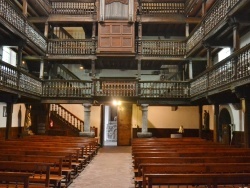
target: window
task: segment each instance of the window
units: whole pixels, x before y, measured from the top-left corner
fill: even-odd
[[[3,49],[2,61],[3,61],[10,64],[14,66],[16,66],[17,56],[17,55],[13,50],[8,47],[4,46]]]
[[[231,49],[229,48],[223,48],[218,54],[218,62],[222,61],[224,59],[230,55],[231,55]]]

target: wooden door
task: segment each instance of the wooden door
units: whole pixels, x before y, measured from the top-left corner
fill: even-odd
[[[132,111],[132,104],[122,104],[122,105],[118,107],[117,114],[117,145],[120,146],[130,146],[131,144],[131,129]]]

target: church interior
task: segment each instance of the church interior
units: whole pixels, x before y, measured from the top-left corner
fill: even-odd
[[[173,177],[142,175],[148,169],[141,164],[139,157],[153,157],[145,151],[164,153],[168,150],[172,152],[181,152],[178,147],[189,147],[197,157],[206,151],[226,150],[222,156],[235,155],[225,149],[234,148],[246,158],[240,160],[246,162],[250,143],[250,96],[250,0],[244,0],[41,0],[0,0],[0,143],[0,148],[6,155],[12,153],[12,144],[19,148],[17,154],[21,155],[42,155],[43,145],[39,151],[20,150],[26,142],[32,147],[41,142],[51,148],[50,141],[57,145],[58,155],[65,155],[66,151],[59,150],[62,144],[67,145],[67,153],[77,147],[81,148],[76,155],[85,155],[84,160],[77,159],[71,163],[73,171],[59,171],[59,177],[64,176],[63,180],[57,177],[52,180],[45,179],[45,187],[69,186],[104,146],[132,147],[133,165],[138,167],[135,180],[135,187],[153,187],[157,185],[176,184],[175,179],[182,179],[184,185],[192,185],[191,178],[200,179],[198,174],[185,178],[179,175]],[[247,171],[241,170],[247,173],[239,177],[230,174],[221,178],[221,183],[227,185],[229,178],[238,185],[237,178],[247,185],[249,184]],[[8,164],[3,163],[0,155],[0,176],[5,177],[1,172]],[[203,177],[204,181],[214,183],[216,176]],[[192,150],[202,144],[203,151]],[[182,151],[184,156],[194,157]],[[26,156],[26,160],[33,160],[31,156]],[[183,154],[172,154],[176,158]],[[211,174],[214,167],[209,166]],[[186,169],[197,169],[193,166]],[[75,165],[76,160],[81,166]],[[167,183],[164,179],[171,179]],[[148,180],[139,180],[143,177]],[[203,181],[197,183],[203,185]],[[48,150],[46,156],[50,155]]]

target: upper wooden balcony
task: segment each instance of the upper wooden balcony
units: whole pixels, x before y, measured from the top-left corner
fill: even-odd
[[[241,7],[247,5],[248,1],[244,0],[222,0],[216,2],[199,24],[191,34],[184,45],[185,41],[173,42],[166,40],[147,41],[143,39],[135,40],[135,52],[140,55],[141,54],[145,57],[162,56],[167,56],[179,57],[190,56],[202,46],[204,41],[208,38],[210,38],[221,28],[227,23],[227,18],[235,12]],[[65,40],[61,39],[56,40],[46,39],[27,19],[19,9],[18,10],[10,0],[1,0],[0,8],[1,12],[1,23],[12,32],[13,35],[17,35],[25,41],[30,41],[26,44],[38,49],[40,57],[45,51],[49,56],[51,55],[55,58],[63,54],[67,55],[71,52],[75,52],[70,56],[77,55],[86,56],[87,59],[90,54],[94,55],[98,52],[96,47],[97,47],[98,40],[93,39],[85,40],[69,39]],[[67,2],[55,0],[51,1],[51,8],[49,9],[48,1],[39,0],[39,6],[45,5],[48,8],[44,8],[51,11],[47,21],[52,22],[72,22],[72,15],[78,17],[73,19],[73,22],[79,22],[78,18],[82,21],[93,22],[98,21],[96,17],[92,16],[97,14],[97,10],[95,2],[91,1],[81,2]],[[185,5],[183,2],[169,3],[162,2],[158,3],[142,1],[138,11],[139,20],[136,21],[145,22],[156,23],[160,22],[164,23],[166,18],[166,23],[187,23],[189,18],[185,18],[185,20],[178,21],[178,15],[185,17]],[[62,16],[66,14],[66,18]],[[166,15],[170,15],[169,19]],[[191,4],[194,2],[190,0]],[[176,19],[171,21],[170,19]]]
[[[177,101],[176,104],[187,104],[187,101],[192,102],[220,93],[227,92],[235,93],[239,88],[250,84],[250,44],[249,44],[220,62],[196,78],[187,82],[188,81],[142,81],[135,79],[93,79],[92,81],[72,80],[41,80],[33,77],[27,73],[20,70],[8,64],[1,62],[0,67],[0,90],[3,91],[14,94],[23,95],[28,95],[31,97],[42,100],[46,102],[58,101],[79,102],[83,100],[91,100],[117,97],[118,98],[124,98],[135,101],[140,100],[152,102],[152,99],[159,100],[167,102],[172,101]]]

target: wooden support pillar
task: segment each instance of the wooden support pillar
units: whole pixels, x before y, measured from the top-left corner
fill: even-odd
[[[18,46],[17,58],[17,62],[16,65],[19,69],[21,67],[22,61],[22,57],[23,45],[19,45],[21,46]]]
[[[192,60],[189,60],[189,79],[193,79],[193,71]]]
[[[140,79],[141,79],[141,59],[138,59],[138,72],[137,70],[138,74],[137,78]]]
[[[202,125],[203,127],[202,122],[203,124],[202,117],[202,105],[199,105],[199,137],[202,138]]]
[[[95,66],[95,60],[92,59],[91,62],[91,66],[92,78],[95,78],[96,77]]]
[[[49,29],[49,25],[47,21],[45,23],[44,35],[47,39],[48,37]]]
[[[44,59],[41,59],[40,62],[40,71],[39,78],[42,79],[44,78]]]
[[[242,108],[244,115],[244,139],[245,147],[248,148],[250,147],[250,129],[249,125],[250,121],[250,100],[248,96],[247,98],[245,98],[241,99]]]
[[[219,119],[219,106],[220,105],[216,104],[214,106],[214,125],[213,138],[214,142],[218,142],[218,133]]]
[[[6,126],[5,138],[6,140],[10,138],[11,134],[12,119],[13,107],[13,103],[7,103],[6,110],[7,115]]]
[[[238,50],[239,48],[240,50],[240,40],[239,29],[239,25],[235,23],[233,26],[233,50],[234,52]]]
[[[206,14],[206,1],[208,0],[202,0],[202,16],[203,18]]]
[[[142,24],[140,21],[138,24],[138,54],[141,55],[142,53],[142,40],[141,42],[142,38]]]
[[[28,2],[27,1],[29,0],[23,0],[23,8],[22,6],[23,10],[23,14],[26,18],[28,14],[27,7],[28,9]]]
[[[190,33],[189,32],[189,23],[186,23],[185,32],[185,36],[188,37]]]
[[[92,40],[95,40],[96,36],[96,22],[93,22],[92,25]]]
[[[207,46],[207,68],[211,68],[212,66],[212,58],[211,51],[211,47]]]

